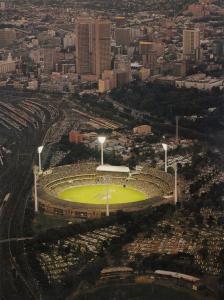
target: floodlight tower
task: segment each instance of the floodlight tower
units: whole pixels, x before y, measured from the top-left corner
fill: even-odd
[[[41,154],[43,150],[43,146],[39,146],[37,150],[38,154],[39,162],[39,172],[43,171],[42,170],[41,161]]]
[[[107,183],[107,187],[106,202],[106,216],[110,217],[108,216],[110,215],[109,208],[109,187]]]
[[[107,175],[108,176],[104,176],[104,181],[106,185],[106,216],[109,216],[110,215],[109,208],[109,176]]]
[[[99,144],[100,142],[101,148],[101,165],[105,164],[104,163],[103,156],[103,146],[105,142],[106,138],[105,136],[99,136],[98,139]]]
[[[176,205],[178,201],[178,182],[177,175],[178,177],[177,170],[177,162],[176,162],[173,167],[174,168],[175,178],[175,184],[174,199],[174,204]]]
[[[34,180],[34,193],[35,207],[35,211],[37,214],[38,210],[38,206],[37,191],[37,179],[39,168],[39,167],[35,165],[33,168]]]
[[[165,172],[167,172],[167,155],[168,145],[164,143],[162,143],[163,148],[165,152]]]
[[[176,118],[176,142],[178,145],[179,141],[179,116],[176,116],[175,120]]]

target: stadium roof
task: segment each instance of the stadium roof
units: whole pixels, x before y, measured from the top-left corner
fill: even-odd
[[[128,173],[130,172],[130,169],[128,167],[124,166],[117,166],[105,165],[101,165],[97,167],[96,170],[97,171],[111,172],[115,172]]]

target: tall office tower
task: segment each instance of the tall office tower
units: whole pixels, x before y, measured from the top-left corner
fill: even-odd
[[[131,39],[131,29],[129,28],[116,28],[115,33],[115,37],[117,46],[122,45],[120,46],[128,47],[130,45]]]
[[[10,8],[10,5],[8,1],[0,1],[0,11],[4,11]]]
[[[185,60],[189,60],[198,61],[201,59],[200,38],[200,31],[197,29],[184,29],[183,32],[183,57]]]
[[[2,28],[4,29],[0,29],[0,48],[6,48],[10,46],[16,39],[16,33],[15,29],[9,28]]]
[[[111,25],[110,21],[102,19],[95,19],[88,17],[78,17],[76,24],[77,45],[76,46],[76,63],[77,73],[81,75],[92,75],[96,77],[96,79],[99,78],[103,71],[111,69]]]
[[[152,51],[156,52],[156,53],[158,57],[164,55],[165,51],[165,48],[164,43],[163,43],[159,41],[152,41],[154,42],[146,41],[140,41],[139,44],[139,53],[142,55],[146,55],[152,52]]]
[[[125,24],[125,20],[126,20],[125,16],[115,16],[114,20],[117,27],[123,26]]]
[[[1,1],[0,4],[0,11],[4,11],[6,7],[6,5],[4,1]]]

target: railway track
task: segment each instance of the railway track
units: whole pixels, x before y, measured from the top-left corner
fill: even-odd
[[[5,241],[4,243],[0,243],[0,299],[15,300],[27,300],[40,299],[40,296],[38,286],[33,277],[26,259],[24,247],[23,232],[25,210],[31,195],[31,190],[33,182],[32,166],[36,157],[36,150],[39,145],[44,139],[48,128],[43,123],[39,130],[34,130],[31,127],[28,132],[17,140],[17,152],[14,156],[10,165],[0,177],[1,196],[8,191],[11,195],[7,203],[1,211],[0,220],[0,239]],[[25,160],[19,157],[23,157],[24,153],[28,153]],[[53,120],[51,117],[48,125],[52,125]],[[54,116],[58,118],[61,116]]]

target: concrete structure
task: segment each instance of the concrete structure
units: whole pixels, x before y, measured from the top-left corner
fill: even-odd
[[[1,1],[0,4],[0,11],[5,11],[8,7],[7,2],[3,1]]]
[[[105,93],[105,92],[110,90],[111,89],[110,84],[110,80],[108,79],[99,79],[98,84],[98,89],[99,93]]]
[[[140,125],[142,126],[134,127],[133,129],[133,133],[135,134],[142,135],[146,135],[150,133],[151,133],[151,126],[147,125]]]
[[[129,28],[116,28],[115,31],[115,37],[116,43],[119,47],[119,45],[124,47],[128,47],[130,45],[131,39],[131,29]]]
[[[76,50],[76,61],[77,73],[80,75],[93,75],[97,80],[104,70],[109,70],[111,67],[111,25],[110,21],[102,19],[95,19],[88,17],[77,17],[76,28],[77,39]]]
[[[224,87],[224,83],[223,79],[219,78],[215,78],[209,77],[204,74],[197,74],[188,77],[184,79],[176,80],[175,84],[177,88],[183,88],[181,87],[188,88],[195,88],[201,90],[208,90],[210,91],[211,89],[216,87],[217,88],[223,89]]]
[[[0,74],[10,73],[15,72],[16,68],[16,61],[12,59],[11,53],[9,53],[7,60],[1,61],[0,62]]]
[[[157,275],[170,277],[184,280],[194,283],[198,282],[199,280],[200,282],[200,278],[193,276],[185,274],[169,271],[163,270],[156,270],[155,273]]]
[[[101,270],[100,279],[98,282],[99,285],[109,284],[117,282],[118,283],[125,282],[126,284],[129,283],[133,283],[134,281],[134,272],[132,268],[126,267],[109,267]]]
[[[185,77],[187,72],[187,62],[185,61],[176,61],[174,62],[166,63],[161,64],[161,72],[167,74],[174,76],[178,76]]]
[[[70,47],[74,47],[75,46],[76,38],[75,34],[71,33],[68,33],[68,35],[67,33],[63,39],[63,45],[64,49],[66,49]]]
[[[200,39],[200,31],[197,29],[184,29],[183,32],[183,59],[187,60],[200,61],[201,59]]]
[[[196,18],[201,18],[209,15],[210,13],[209,7],[207,5],[203,4],[191,4],[190,6],[189,4],[187,11],[191,13],[192,13],[192,15]]]
[[[98,164],[88,162],[90,163],[82,163],[57,167],[47,170],[40,175],[38,179],[38,188],[37,192],[39,208],[43,212],[50,215],[59,215],[67,219],[75,219],[98,218],[106,215],[105,205],[73,202],[59,199],[57,194],[65,188],[83,185],[104,184],[104,179],[107,175],[109,184],[126,185],[143,192],[149,197],[145,200],[135,202],[120,204],[110,204],[110,214],[119,210],[130,211],[135,211],[142,210],[150,206],[156,206],[166,202],[173,202],[172,198],[173,190],[173,178],[171,175],[156,169],[147,168],[143,168],[141,173],[129,175],[130,174],[125,172],[100,171],[96,171]],[[171,199],[167,200],[166,195],[171,195]]]
[[[75,130],[69,132],[69,142],[72,143],[78,144],[83,142],[83,135],[78,131],[73,131]]]
[[[30,90],[34,91],[38,89],[39,85],[37,80],[34,79],[34,80],[29,81],[28,84],[27,89]]]
[[[117,87],[121,87],[128,84],[130,81],[130,73],[129,71],[125,71],[125,70],[120,69],[116,71],[117,83]]]
[[[30,57],[35,63],[40,64],[41,70],[45,72],[51,72],[54,70],[56,65],[61,58],[63,58],[63,54],[60,54],[59,49],[58,49],[54,47],[44,47],[30,51]]]
[[[139,76],[142,81],[147,80],[150,76],[150,69],[148,68],[144,68],[144,67],[140,69],[139,72]]]
[[[115,16],[114,20],[115,22],[117,27],[124,25],[126,20],[125,16]]]
[[[164,55],[165,48],[163,43],[159,41],[153,41],[155,42],[147,41],[140,41],[139,44],[139,53],[142,55],[146,55],[152,51],[154,51],[156,53],[157,57]]]
[[[130,72],[130,76],[131,74],[131,65],[129,57],[126,55],[117,54],[115,57],[114,64],[114,69],[117,70],[121,70],[125,71]]]

